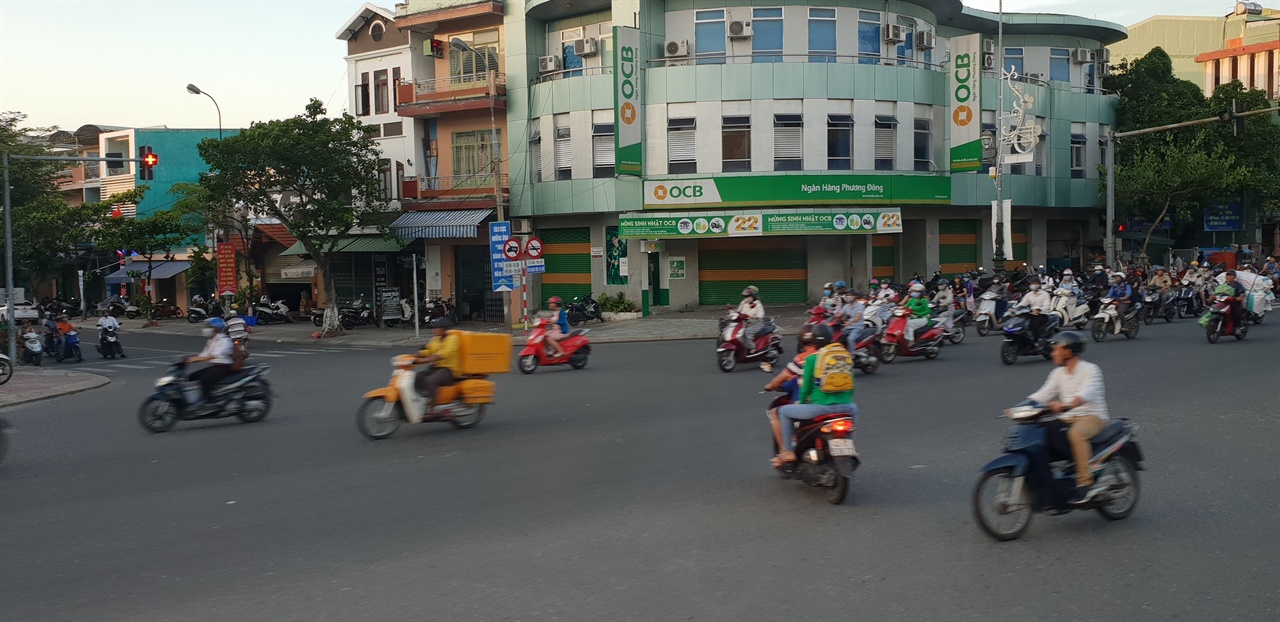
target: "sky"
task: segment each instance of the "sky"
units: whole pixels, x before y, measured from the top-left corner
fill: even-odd
[[[131,127],[216,128],[219,120],[213,102],[184,90],[191,82],[214,97],[221,109],[223,128],[246,127],[250,122],[299,115],[311,97],[322,99],[333,113],[347,107],[345,43],[334,38],[340,27],[364,5],[361,0],[0,0],[0,110],[27,113],[27,127],[55,126],[71,130],[88,123]],[[1235,3],[1228,0],[1006,0],[1005,11],[1067,13],[1130,25],[1153,15],[1225,15]],[[968,6],[995,12],[999,0],[964,0]],[[374,4],[392,9],[396,0],[383,0]],[[1275,0],[1263,0],[1264,6],[1276,6]]]

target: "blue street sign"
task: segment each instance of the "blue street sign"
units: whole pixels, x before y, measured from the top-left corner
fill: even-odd
[[[515,286],[515,276],[510,274],[504,274],[504,265],[509,262],[503,251],[504,244],[511,236],[510,222],[489,222],[489,230],[493,292],[513,291]]]
[[[1223,204],[1219,204],[1206,207],[1204,214],[1204,232],[1232,232],[1241,230],[1243,209],[1241,202],[1231,202]]]

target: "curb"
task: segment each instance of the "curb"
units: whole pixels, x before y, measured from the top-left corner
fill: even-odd
[[[0,395],[0,408],[6,408],[32,402],[55,398],[95,389],[110,383],[110,379],[104,376],[85,372],[74,372],[90,377],[83,380],[61,387],[32,393],[19,397]]]

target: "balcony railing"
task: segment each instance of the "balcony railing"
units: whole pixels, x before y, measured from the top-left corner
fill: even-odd
[[[498,4],[503,4],[503,0],[409,0],[395,4],[396,15],[401,17],[423,12],[457,8],[477,4],[482,2]]]
[[[406,198],[465,200],[475,198],[490,198],[494,196],[495,179],[492,173],[485,172],[467,175],[424,177],[404,180]],[[509,180],[507,175],[501,175],[498,180],[502,193],[506,194],[509,190]]]
[[[504,73],[494,72],[465,74],[426,80],[404,81],[397,85],[397,92],[400,109],[409,108],[419,109],[424,108],[447,107],[472,100],[479,105],[491,99],[506,98],[506,77]],[[502,105],[505,109],[505,100]]]
[[[649,67],[660,67],[696,65],[753,64],[791,63],[836,64],[856,64],[901,66],[938,71],[942,71],[946,68],[941,63],[930,63],[920,60],[868,54],[839,54],[823,52],[795,53],[786,53],[770,51],[739,55],[709,54],[698,55],[691,53],[686,56],[652,59],[648,61]]]

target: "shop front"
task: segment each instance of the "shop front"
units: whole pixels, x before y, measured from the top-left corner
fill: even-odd
[[[398,237],[410,243],[399,262],[401,269],[408,273],[416,266],[419,274],[399,281],[402,296],[412,297],[414,279],[418,281],[419,298],[427,299],[437,297],[454,299],[461,319],[491,322],[504,322],[507,302],[504,292],[494,292],[487,238],[480,234],[485,223],[493,219],[494,209],[465,209],[460,210],[429,210],[405,212],[390,226]]]

